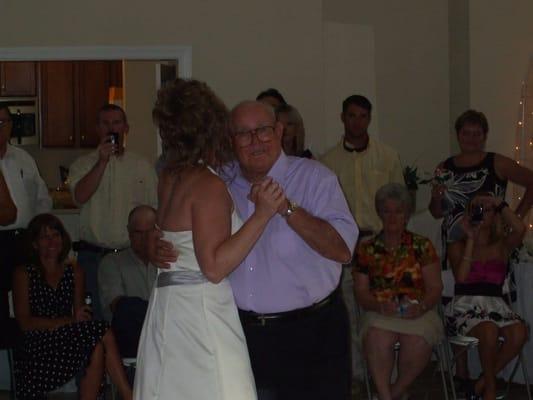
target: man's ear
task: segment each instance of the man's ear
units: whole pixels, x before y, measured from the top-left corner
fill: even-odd
[[[344,125],[345,122],[345,116],[344,112],[341,112],[340,115],[341,120]]]

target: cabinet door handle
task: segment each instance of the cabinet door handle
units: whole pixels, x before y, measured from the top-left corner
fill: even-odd
[[[73,136],[69,136],[69,141],[72,142],[73,140]]]
[[[81,137],[81,140],[85,140],[85,136],[83,134]]]

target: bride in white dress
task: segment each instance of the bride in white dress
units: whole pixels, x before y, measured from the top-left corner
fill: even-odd
[[[284,203],[284,194],[277,183],[267,180],[256,187],[250,197],[255,204],[255,213],[243,225],[236,215],[231,197],[224,183],[213,170],[232,158],[228,111],[225,106],[203,82],[179,79],[159,92],[153,115],[158,126],[165,151],[165,166],[160,176],[158,222],[165,239],[172,243],[179,254],[177,262],[171,265],[171,269],[160,270],[150,301],[139,345],[134,393],[135,400],[171,399],[190,400],[243,400],[256,399],[255,387],[245,340],[229,283],[226,278],[247,254],[259,237],[270,219]]]

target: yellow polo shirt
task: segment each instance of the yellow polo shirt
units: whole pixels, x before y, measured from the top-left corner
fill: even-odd
[[[378,232],[382,226],[381,222],[375,210],[374,201],[375,195],[378,189],[385,184],[393,182],[404,183],[402,167],[397,152],[389,146],[370,137],[367,149],[361,152],[349,152],[344,149],[342,140],[338,145],[331,149],[322,156],[321,161],[337,175],[352,213],[360,229]]]
[[[127,227],[127,221],[129,213],[135,206],[146,204],[157,208],[157,179],[154,167],[145,159],[126,150],[122,156],[118,157],[112,156],[107,166],[97,189],[88,201],[80,206],[80,239],[102,247],[115,248],[123,248],[128,246],[129,242]],[[96,151],[78,159],[71,165],[69,173],[69,184],[72,194],[78,182],[91,170],[98,160],[98,152]]]

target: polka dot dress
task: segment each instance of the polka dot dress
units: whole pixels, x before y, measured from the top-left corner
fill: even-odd
[[[24,332],[22,342],[15,353],[15,370],[17,399],[46,399],[46,393],[62,386],[88,365],[93,349],[102,338],[109,327],[105,321],[85,321],[72,323],[53,330],[37,330]],[[29,280],[29,302],[32,316],[52,318],[72,316],[74,289],[74,275],[72,265],[67,265],[63,276],[56,290],[48,285],[43,278],[39,269],[31,264],[27,269]],[[100,386],[103,388],[103,379]]]

